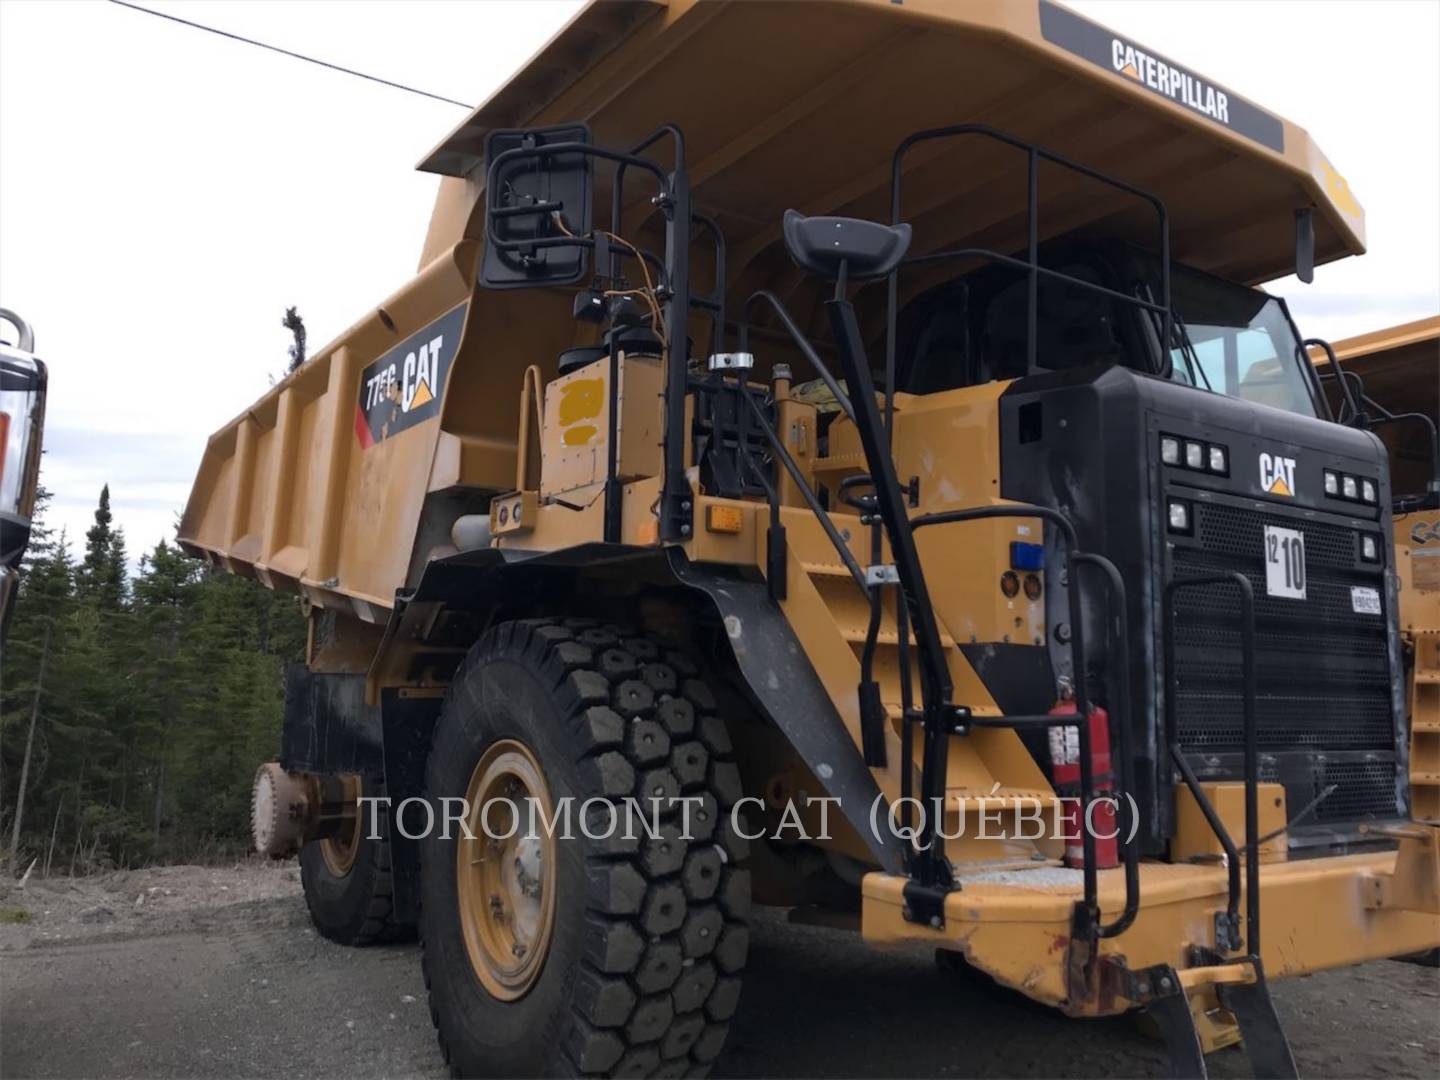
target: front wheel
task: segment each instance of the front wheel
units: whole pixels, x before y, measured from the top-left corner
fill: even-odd
[[[422,843],[420,939],[431,1010],[447,1060],[460,1076],[607,1075],[679,1075],[701,1071],[718,1056],[737,1003],[748,943],[749,878],[745,843],[732,829],[731,808],[740,795],[739,775],[713,697],[688,658],[619,628],[576,619],[503,623],[480,640],[457,673],[438,723],[426,773],[427,792],[443,825],[446,799],[465,798],[450,829],[437,826]],[[661,800],[657,827],[651,798]]]

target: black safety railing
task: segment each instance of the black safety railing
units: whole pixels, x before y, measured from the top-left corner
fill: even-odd
[[[1114,744],[1121,763],[1118,805],[1126,807],[1127,818],[1134,808],[1124,797],[1134,793],[1130,706],[1130,673],[1128,655],[1128,619],[1125,584],[1115,564],[1103,556],[1080,551],[1074,525],[1066,516],[1053,509],[1036,505],[1015,504],[936,512],[911,519],[912,529],[995,518],[1040,518],[1052,526],[1063,544],[1071,627],[1070,650],[1075,710],[1074,714],[968,716],[968,726],[1021,729],[1071,727],[1077,730],[1081,790],[1078,819],[1082,833],[1084,903],[1098,924],[1098,871],[1093,830],[1087,825],[1095,791],[1092,755],[1087,660],[1084,642],[1084,601],[1078,569],[1095,568],[1103,574],[1115,631],[1112,643],[1118,642],[1115,686],[1110,695]],[[1125,880],[1125,905],[1114,923],[1098,925],[1099,937],[1117,936],[1130,926],[1139,910],[1139,853],[1132,821],[1127,821],[1126,838],[1122,846]],[[945,732],[927,730],[921,782],[922,805],[939,805],[932,800],[944,793]],[[923,883],[944,876],[938,867],[924,865],[938,857],[933,837],[921,835],[918,876]],[[902,766],[906,776],[913,769],[913,756],[902,744]]]
[[[709,315],[711,351],[722,352],[726,313],[726,245],[723,231],[713,218],[693,210],[683,133],[676,125],[663,125],[625,151],[574,141],[516,147],[496,155],[487,168],[487,192],[497,191],[496,178],[505,166],[521,159],[577,155],[614,164],[609,234],[578,236],[563,228],[558,235],[506,239],[497,235],[496,222],[518,217],[561,217],[566,209],[562,201],[535,201],[511,206],[487,205],[485,241],[492,249],[530,254],[542,249],[570,247],[588,250],[597,255],[596,273],[616,278],[624,260],[639,260],[655,272],[655,297],[663,306],[663,320],[668,336],[665,359],[666,381],[662,443],[663,473],[658,517],[661,540],[685,541],[693,533],[693,496],[685,474],[685,425],[689,354],[687,333],[690,311],[697,310]],[[665,251],[663,257],[619,239],[626,208],[626,178],[632,168],[653,177],[659,189],[649,203],[665,216]],[[698,226],[710,236],[715,255],[714,284],[709,293],[695,293],[690,282],[692,235]],[[607,487],[605,494],[605,539],[612,542],[619,539],[621,486],[616,475],[617,437],[610,431]],[[612,429],[618,418],[618,347],[612,334],[610,415]],[[646,153],[666,139],[673,145],[673,162],[668,170]]]
[[[969,135],[995,140],[1023,151],[1027,159],[1027,257],[1023,259],[980,248],[961,248],[905,258],[889,275],[883,422],[874,406],[876,396],[853,308],[845,294],[845,271],[842,265],[834,297],[826,306],[846,383],[837,380],[775,294],[762,290],[748,297],[739,315],[739,349],[748,352],[750,317],[759,306],[768,306],[859,433],[868,473],[861,479],[874,493],[856,501],[863,522],[882,529],[890,544],[898,590],[896,616],[901,705],[902,815],[909,826],[916,723],[921,727],[920,805],[940,808],[945,794],[948,739],[977,727],[1025,728],[1075,728],[1080,760],[1080,820],[1087,823],[1096,791],[1091,742],[1091,709],[1084,638],[1083,570],[1096,569],[1103,575],[1113,625],[1116,663],[1106,668],[1117,680],[1109,697],[1115,707],[1112,722],[1120,765],[1119,785],[1128,817],[1135,813],[1127,610],[1124,584],[1115,566],[1101,555],[1079,551],[1073,522],[1054,508],[1017,504],[909,516],[889,448],[894,412],[899,268],[962,258],[981,258],[1023,270],[1028,279],[1027,360],[1031,371],[1036,367],[1039,280],[1043,278],[1067,283],[1147,311],[1161,323],[1162,341],[1172,338],[1168,224],[1164,204],[1151,194],[983,125],[960,125],[917,133],[901,143],[893,159],[892,219],[901,221],[901,175],[905,153],[923,141]],[[1062,537],[1072,632],[1069,647],[1074,680],[1075,712],[1055,715],[980,717],[952,701],[953,688],[913,536],[919,528],[998,517],[1043,518]],[[1160,301],[1128,295],[1039,265],[1038,176],[1040,162],[1049,161],[1148,202],[1156,213],[1162,269]],[[879,587],[870,580],[757,402],[742,391],[759,429],[825,532],[856,585],[871,598],[871,613],[862,657],[871,657],[879,628]],[[906,899],[911,918],[943,923],[943,895],[954,885],[952,871],[937,840],[937,814],[926,814],[908,853]],[[1139,856],[1131,819],[1124,844],[1125,908],[1110,924],[1101,924],[1098,903],[1098,872],[1093,831],[1082,827],[1084,908],[1097,936],[1115,936],[1131,926],[1139,907]],[[919,660],[920,709],[915,707],[911,670],[914,658]],[[772,523],[779,521],[777,498],[769,489]],[[862,667],[861,707],[863,728],[866,684]],[[867,763],[876,765],[866,738]]]
[[[1078,569],[1092,566],[1103,573],[1119,644],[1116,689],[1111,695],[1116,748],[1121,762],[1119,796],[1129,796],[1134,790],[1129,697],[1128,622],[1124,582],[1113,562],[1100,555],[1078,551],[1074,526],[1066,516],[1048,507],[1016,504],[939,512],[910,519],[911,529],[1000,517],[1041,518],[1055,527],[1064,547],[1072,636],[1069,644],[1074,681],[1076,711],[1072,714],[984,717],[959,709],[948,726],[923,723],[923,715],[914,712],[907,665],[910,633],[904,604],[897,606],[897,639],[900,651],[902,707],[902,811],[907,828],[911,803],[910,779],[914,772],[913,724],[920,719],[926,744],[921,771],[921,806],[943,807],[946,779],[944,743],[974,727],[1042,728],[1071,727],[1077,730],[1081,772],[1079,822],[1086,822],[1095,796],[1083,627],[1084,606]],[[752,419],[820,525],[858,588],[868,591],[867,574],[753,394],[742,385],[735,388],[749,408]],[[928,813],[907,856],[907,869],[924,890],[948,887],[948,872],[937,836],[936,816]],[[1098,926],[1099,936],[1116,936],[1130,926],[1139,910],[1138,850],[1132,821],[1127,823],[1123,854],[1126,889],[1124,909],[1113,923]],[[1082,827],[1084,904],[1098,922],[1098,872],[1093,831]],[[783,544],[783,531],[775,532],[779,523],[778,494],[759,467],[754,472],[765,486],[771,513],[771,530]],[[772,592],[784,586],[783,554],[777,564],[772,552],[768,569]],[[917,895],[911,905],[924,921],[943,916]],[[835,381],[817,356],[818,369],[827,385]],[[1133,814],[1133,805],[1120,798],[1119,804]]]
[[[902,222],[902,175],[905,156],[918,144],[937,140],[974,136],[999,142],[1026,154],[1026,257],[1022,259],[984,248],[958,248],[908,257],[888,276],[887,291],[885,423],[888,431],[893,424],[897,353],[898,289],[899,270],[905,267],[966,258],[981,259],[1025,271],[1027,278],[1027,371],[1035,371],[1038,348],[1037,326],[1040,278],[1056,280],[1156,314],[1163,321],[1162,341],[1170,341],[1172,324],[1170,246],[1167,212],[1163,202],[1151,193],[1107,175],[1057,153],[983,124],[959,124],[916,132],[901,142],[892,159],[891,196],[891,223]],[[1039,168],[1042,161],[1051,163],[1149,203],[1156,214],[1161,271],[1161,300],[1155,303],[1041,266],[1039,259]]]
[[[1023,152],[1026,163],[1026,251],[1024,259],[976,246],[944,250],[906,257],[887,275],[886,348],[883,426],[873,410],[873,389],[853,313],[840,283],[828,307],[854,407],[845,411],[856,421],[876,495],[876,506],[890,540],[901,582],[903,621],[914,621],[922,706],[917,713],[911,701],[909,631],[900,652],[903,720],[902,743],[902,786],[907,787],[914,760],[913,722],[922,724],[921,805],[944,792],[948,737],[978,725],[1013,729],[1073,727],[1078,735],[1081,781],[1081,822],[1087,822],[1095,794],[1080,570],[1091,566],[1104,574],[1114,622],[1120,629],[1114,669],[1120,672],[1118,691],[1109,695],[1115,706],[1116,748],[1121,760],[1121,794],[1130,799],[1134,788],[1125,589],[1117,569],[1101,555],[1079,551],[1072,521],[1054,508],[1019,505],[984,507],[911,517],[902,512],[890,449],[896,389],[900,270],[949,260],[980,259],[1024,271],[1027,283],[1026,355],[1029,372],[1037,369],[1040,280],[1058,281],[1148,312],[1160,321],[1162,342],[1173,337],[1168,219],[1164,205],[1155,195],[983,124],[961,124],[919,132],[902,141],[892,158],[891,219],[897,226],[902,220],[902,180],[905,157],[913,147],[928,141],[969,136],[992,140]],[[937,670],[944,660],[913,540],[914,530],[935,525],[995,517],[1040,517],[1052,524],[1064,542],[1072,634],[1070,648],[1075,700],[1075,714],[978,718],[950,703],[948,674]],[[1146,202],[1155,212],[1161,261],[1161,296],[1158,302],[1124,293],[1040,265],[1039,168],[1046,161]],[[1138,852],[1132,820],[1124,846],[1126,902],[1116,921],[1101,926],[1098,905],[1098,873],[1092,829],[1082,827],[1084,908],[1098,936],[1115,936],[1132,924],[1139,906]],[[914,859],[914,901],[923,901],[930,916],[944,918],[933,899],[952,885],[950,869],[934,838],[935,823],[927,816]]]
[[[1308,363],[1308,348],[1320,348],[1327,356],[1330,371],[1320,374],[1320,382],[1335,379],[1341,391],[1341,408],[1337,418],[1338,422],[1370,430],[1387,425],[1405,423],[1419,425],[1425,429],[1430,446],[1430,478],[1422,492],[1392,493],[1392,507],[1396,513],[1440,508],[1440,430],[1434,417],[1422,412],[1396,413],[1382,406],[1365,394],[1363,378],[1357,372],[1343,370],[1332,346],[1325,339],[1311,338],[1303,341],[1296,351],[1302,361]]]
[[[1260,962],[1260,911],[1258,805],[1259,765],[1256,689],[1254,588],[1247,576],[1237,570],[1209,575],[1174,579],[1166,586],[1163,596],[1163,647],[1168,683],[1165,696],[1166,741],[1173,764],[1226,854],[1228,876],[1227,905],[1223,920],[1217,916],[1216,941],[1221,950],[1240,950],[1239,917],[1242,855],[1189,764],[1178,738],[1175,642],[1176,596],[1184,590],[1233,584],[1240,598],[1245,834],[1244,862],[1245,936],[1245,959]]]

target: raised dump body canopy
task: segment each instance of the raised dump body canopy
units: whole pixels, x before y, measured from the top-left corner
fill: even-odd
[[[663,122],[684,130],[695,203],[717,217],[730,240],[732,277],[756,273],[751,264],[766,254],[780,265],[779,220],[785,209],[888,220],[891,160],[900,140],[921,129],[970,122],[989,124],[1158,195],[1170,208],[1176,259],[1235,281],[1257,284],[1293,270],[1295,211],[1315,207],[1318,263],[1364,251],[1364,211],[1306,131],[1185,67],[1047,0],[862,0],[840,3],[673,3],[598,4],[586,9],[427,156],[419,168],[446,176],[427,238],[422,266],[463,237],[482,237],[479,202],[484,139],[491,130],[584,121],[600,144],[628,145]],[[905,215],[930,249],[967,235],[1000,251],[1023,244],[1023,187],[1016,197],[1014,152],[973,140],[928,147],[909,162]],[[1131,201],[1058,175],[1042,185],[1042,236],[1084,228],[1151,244],[1153,224]]]
[[[1168,209],[1173,259],[1249,284],[1295,269],[1297,213],[1311,210],[1317,264],[1363,251],[1363,211],[1306,132],[1193,71],[1046,0],[766,3],[618,0],[585,8],[513,78],[435,147],[420,168],[443,175],[417,277],[211,438],[179,533],[186,550],[377,623],[430,557],[447,552],[449,523],[515,485],[521,382],[531,363],[551,379],[560,350],[590,342],[593,330],[572,320],[570,293],[558,290],[474,294],[475,268],[484,232],[483,146],[490,130],[582,121],[598,144],[629,146],[663,122],[683,129],[694,206],[715,218],[728,240],[727,295],[771,288],[812,328],[822,321],[779,239],[784,209],[891,220],[889,194],[895,149],[913,131],[958,123],[985,123],[1158,195]],[[1026,237],[1026,154],[1010,145],[966,138],[924,144],[905,157],[903,219],[915,224],[916,255],[964,243],[1000,251],[1020,249]],[[1121,239],[1154,249],[1157,232],[1152,207],[1070,171],[1041,165],[1036,202],[1041,239],[1072,235]],[[640,196],[625,214],[625,231],[641,236],[655,222],[648,202]],[[709,289],[703,255],[697,258],[697,288]],[[928,283],[917,273],[905,285],[906,295]]]
[[[1337,341],[1331,346],[1343,370],[1349,375],[1359,376],[1365,395],[1381,408],[1396,414],[1420,414],[1440,423],[1440,314]],[[1422,494],[1434,471],[1433,450],[1428,429],[1421,423],[1405,421],[1382,424],[1374,429],[1386,446],[1390,458],[1392,492],[1398,496]],[[1330,374],[1328,359],[1322,349],[1312,347],[1311,356],[1324,377]],[[1327,377],[1327,391],[1337,412],[1342,404],[1337,385]]]

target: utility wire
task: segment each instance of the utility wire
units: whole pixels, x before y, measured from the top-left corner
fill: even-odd
[[[214,34],[232,40],[261,48],[336,71],[428,98],[473,110],[472,105],[322,60],[163,12],[151,9],[123,0],[109,0],[113,4]]]

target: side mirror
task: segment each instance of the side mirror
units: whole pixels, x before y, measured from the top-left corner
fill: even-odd
[[[559,127],[493,131],[486,140],[486,238],[480,274],[481,285],[494,289],[573,284],[587,275],[589,249],[577,239],[591,233],[593,158],[587,151],[591,137],[586,125],[568,125]]]
[[[912,231],[908,223],[889,226],[861,219],[837,217],[806,217],[794,210],[786,210],[782,224],[785,245],[791,257],[802,269],[826,279],[838,279],[843,264],[847,279],[854,281],[868,280],[887,276],[907,253]]]
[[[1313,211],[1309,208],[1295,211],[1296,237],[1295,272],[1298,279],[1302,282],[1308,284],[1313,282],[1315,265],[1315,235]]]

